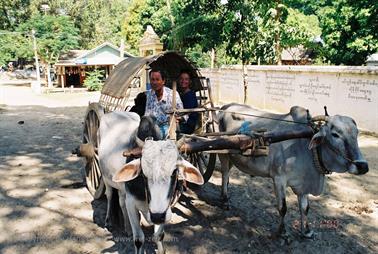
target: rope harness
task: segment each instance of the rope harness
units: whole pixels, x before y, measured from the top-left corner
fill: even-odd
[[[313,157],[313,161],[315,166],[320,173],[324,175],[326,174],[330,174],[333,172],[327,168],[324,163],[322,158],[320,146],[312,149]],[[324,144],[325,145],[336,155],[342,158],[348,162],[349,164],[353,164],[356,165],[356,163],[354,161],[347,157],[331,144],[327,141],[325,141]]]
[[[324,175],[333,173],[324,165],[321,154],[321,152],[319,147],[317,147],[312,149],[313,159],[313,163],[315,167],[319,173]]]
[[[322,126],[326,123],[326,121],[317,123],[311,120],[309,116],[309,112],[307,109],[307,122],[291,121],[292,120],[279,119],[271,117],[261,116],[252,114],[236,112],[223,110],[217,110],[220,112],[250,116],[258,118],[268,119],[276,121],[286,122],[300,124],[304,124],[310,126],[313,130],[315,135],[319,131]],[[313,158],[313,162],[315,167],[318,171],[320,173],[324,175],[333,173],[332,171],[326,167],[323,161],[321,150],[319,146],[312,149]],[[338,149],[331,144],[326,140],[324,143],[335,155],[340,157],[347,161],[348,163],[356,165],[356,163],[352,160],[346,156]],[[245,134],[248,132],[252,132],[250,126],[247,126],[246,122],[244,122],[239,130],[240,133]],[[328,116],[327,110],[326,112],[327,116]],[[216,110],[214,109],[208,109],[211,110]]]

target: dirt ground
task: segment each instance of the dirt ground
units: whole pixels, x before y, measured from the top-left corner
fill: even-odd
[[[82,182],[82,174],[83,160],[72,155],[70,151],[80,143],[84,113],[89,100],[98,101],[99,93],[59,93],[40,95],[33,95],[26,86],[0,85],[0,253],[132,253],[132,241],[116,231],[112,233],[104,228],[106,199],[93,200]],[[220,195],[220,174],[216,171],[211,180],[198,191],[185,194],[173,210],[175,214],[171,224],[166,227],[165,241],[168,253],[334,253],[378,253],[378,138],[362,135],[358,140],[363,153],[369,163],[370,171],[365,176],[355,176],[347,174],[333,174],[328,176],[324,192],[320,197],[310,197],[311,206],[309,214],[309,219],[316,234],[313,240],[302,239],[297,232],[299,216],[295,195],[288,189],[288,207],[287,222],[292,236],[291,241],[275,240],[270,236],[277,226],[278,219],[271,179],[252,178],[234,169],[230,181],[231,210],[226,211],[221,208]],[[152,228],[145,228],[148,253],[153,253],[155,246],[150,240]]]

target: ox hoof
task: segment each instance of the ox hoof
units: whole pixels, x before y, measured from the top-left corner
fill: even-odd
[[[112,222],[111,221],[110,216],[106,216],[105,221],[105,228],[109,230],[107,231],[110,231],[111,232],[113,228],[112,226]]]
[[[112,224],[107,222],[105,222],[105,228],[109,231],[111,232],[113,228],[112,229]]]
[[[231,204],[229,200],[230,199],[226,197],[222,197],[221,200],[221,207],[225,210],[230,210],[231,206]]]
[[[306,238],[307,239],[313,239],[315,235],[313,230],[307,230],[306,232],[302,232],[302,237]]]
[[[290,234],[286,232],[284,233],[280,233],[276,232],[272,234],[272,239],[277,240],[279,242],[280,246],[289,245],[293,242],[293,236]]]
[[[125,232],[125,236],[128,237],[132,237],[133,236],[131,228],[130,230],[126,230]]]
[[[223,203],[222,206],[223,210],[230,210],[231,208],[231,207],[230,203],[226,202],[228,203]]]

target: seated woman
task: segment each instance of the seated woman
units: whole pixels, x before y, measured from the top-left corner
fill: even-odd
[[[188,71],[182,71],[180,74],[179,79],[179,83],[178,81],[180,91],[180,95],[183,105],[184,109],[191,108],[197,108],[198,104],[195,92],[190,89],[191,81],[191,77]],[[187,120],[181,119],[183,120],[180,124],[180,131],[181,133],[190,134],[194,132],[197,123],[199,118],[199,114],[194,112],[189,114],[189,116]]]

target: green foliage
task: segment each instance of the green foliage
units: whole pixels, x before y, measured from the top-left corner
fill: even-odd
[[[86,48],[92,48],[99,45],[105,41],[109,41],[116,45],[120,43],[122,36],[121,32],[122,28],[122,23],[124,19],[128,4],[128,1],[116,0],[89,0],[87,1],[82,1],[80,8],[81,11],[75,20],[75,24],[80,28],[80,32],[82,39],[81,44]]]
[[[192,48],[188,48],[185,53],[185,54],[192,63],[196,65],[194,66],[201,68],[205,68],[210,67],[211,61],[210,55],[208,53],[204,53],[202,50],[202,47],[198,44]]]
[[[317,1],[311,0],[286,0],[285,3],[290,7],[297,10],[306,15],[316,15],[317,12],[320,6],[323,6],[326,2],[330,2],[330,0],[315,0]]]
[[[41,5],[47,2],[50,8],[47,12],[47,14],[54,15],[65,15],[69,16],[79,30],[80,38],[79,44],[81,48],[89,49],[99,45],[105,41],[109,41],[116,45],[119,44],[122,37],[121,30],[122,25],[129,2],[124,0],[88,0],[84,1],[70,0],[52,0],[48,1],[44,0],[30,0],[30,11],[34,16],[44,12],[41,11]]]
[[[222,24],[220,21],[220,16],[218,12],[209,11],[207,1],[195,0],[183,0],[185,1],[175,0],[172,5],[172,14],[174,18],[174,23],[169,34],[169,44],[174,49],[184,52],[188,48],[192,48],[199,44],[202,46],[202,51],[206,52],[218,45],[222,44]]]
[[[358,65],[364,64],[368,55],[377,52],[378,48],[378,5],[376,1],[335,0],[324,6],[319,9],[318,14],[323,32],[322,34],[326,45],[326,58],[335,64]]]
[[[70,18],[66,16],[42,15],[35,15],[30,19],[26,22],[19,26],[18,31],[25,33],[30,32],[33,28],[36,32],[36,35],[38,47],[38,51],[39,55],[44,62],[52,64],[56,62],[61,54],[66,52],[71,49],[78,47],[78,29],[74,25]]]
[[[102,70],[96,69],[90,72],[86,72],[86,77],[83,85],[90,91],[99,91],[101,90],[103,86],[103,82],[102,80],[104,75],[104,71]]]
[[[26,34],[14,33],[7,31],[0,31],[0,65],[6,65],[8,62],[16,60],[19,58],[30,59],[33,57],[32,44],[30,39],[24,36],[29,36]]]
[[[124,23],[123,21],[121,32],[124,39],[125,37],[128,46],[126,49],[131,53],[137,55],[139,54],[138,50],[138,46],[139,42],[142,37],[144,30],[143,32],[142,15],[146,12],[147,4],[145,0],[133,0],[130,4],[125,16]]]
[[[5,30],[12,31],[20,24],[24,22],[30,17],[29,0],[0,0],[0,30]]]
[[[303,45],[307,48],[311,48],[315,46],[313,46],[313,39],[317,36],[321,36],[321,30],[319,26],[319,22],[317,16],[313,15],[306,15],[295,9],[289,8],[288,11],[289,14],[285,23],[283,26],[282,36],[281,40],[284,48],[289,47],[294,47],[299,45]]]
[[[60,53],[74,47],[88,49],[107,41],[117,45],[122,38],[126,40],[125,49],[138,56],[138,46],[147,25],[152,25],[164,44],[165,50],[176,50],[187,55],[201,66],[209,66],[210,52],[214,49],[216,53],[216,65],[240,63],[259,63],[271,64],[278,61],[280,53],[283,48],[302,46],[317,51],[320,57],[317,62],[328,61],[334,64],[347,64],[358,65],[364,63],[368,55],[378,50],[378,2],[369,0],[356,1],[352,0],[258,0],[254,1],[244,0],[213,1],[201,0],[88,0],[84,1],[68,0],[16,0],[10,1],[0,0],[0,30],[5,30],[6,34],[0,34],[0,64],[21,57],[32,58],[32,46],[29,34],[31,29],[35,27],[41,55],[46,62],[54,62]],[[326,45],[323,49],[312,42],[320,33]],[[49,10],[43,11],[41,5],[48,3]],[[21,32],[21,34],[8,34],[15,31]]]

